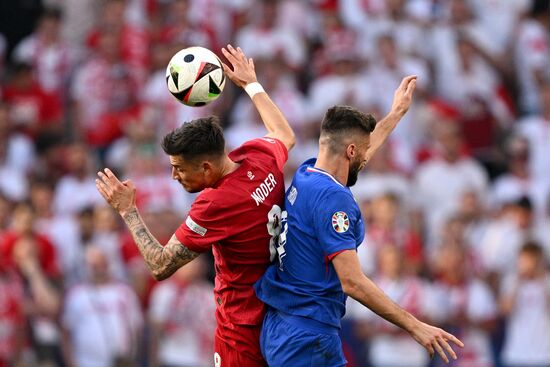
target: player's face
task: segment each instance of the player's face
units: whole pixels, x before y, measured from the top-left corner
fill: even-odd
[[[194,193],[202,191],[203,189],[207,187],[206,182],[205,172],[201,165],[196,162],[188,162],[178,156],[169,156],[170,163],[172,166],[172,178],[180,183],[187,192]]]
[[[350,164],[348,172],[348,177],[346,186],[350,187],[354,185],[357,181],[359,172],[366,166],[367,160],[367,152],[370,145],[370,136],[368,135],[362,139],[360,143],[355,145],[353,158],[350,158]]]

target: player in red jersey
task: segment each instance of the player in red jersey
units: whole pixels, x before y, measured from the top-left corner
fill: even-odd
[[[270,243],[277,234],[284,193],[283,166],[295,141],[294,133],[283,115],[257,82],[253,61],[245,57],[242,51],[229,46],[221,50],[234,69],[224,65],[224,70],[229,79],[249,94],[268,131],[267,136],[249,141],[226,155],[223,133],[215,117],[198,119],[185,124],[165,136],[162,144],[172,166],[172,176],[189,192],[201,192],[193,204],[188,216],[164,247],[150,234],[135,205],[135,188],[131,180],[121,181],[108,169],[98,173],[96,185],[101,194],[123,218],[155,279],[165,279],[181,267],[212,247],[216,268],[215,290],[217,328],[215,336],[215,352],[214,359],[216,367],[245,367],[266,366],[259,348],[259,336],[265,307],[256,297],[252,286],[265,271],[270,262]]]

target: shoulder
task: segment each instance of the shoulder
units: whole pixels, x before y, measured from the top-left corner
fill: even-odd
[[[230,153],[230,157],[233,159],[237,159],[241,156],[247,154],[265,154],[273,156],[275,151],[278,151],[282,149],[286,152],[286,148],[283,143],[279,140],[275,138],[269,137],[262,137],[247,141],[237,148]]]

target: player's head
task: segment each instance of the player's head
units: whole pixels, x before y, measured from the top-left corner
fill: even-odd
[[[184,124],[166,135],[163,140],[162,145],[163,149],[169,156],[170,162],[172,166],[172,177],[180,183],[187,192],[199,192],[205,188],[213,186],[222,176],[221,168],[225,154],[225,141],[222,129],[216,117],[211,117],[197,119]]]
[[[375,129],[376,121],[372,115],[363,113],[352,107],[346,106],[334,106],[327,111],[322,122],[319,145],[327,150],[332,154],[341,156],[343,160],[348,161],[349,167],[346,186],[352,186],[356,183],[359,171],[367,164],[366,154],[370,144],[370,134]]]

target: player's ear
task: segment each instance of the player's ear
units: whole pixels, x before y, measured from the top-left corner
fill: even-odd
[[[357,148],[355,144],[349,144],[346,149],[346,154],[347,158],[351,160],[351,159],[355,157],[357,153]]]

